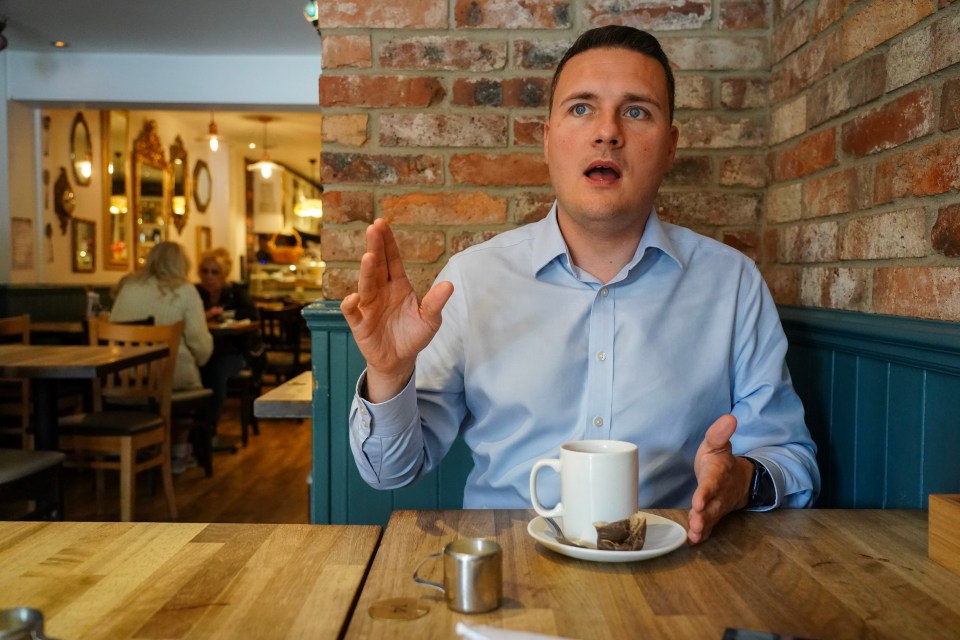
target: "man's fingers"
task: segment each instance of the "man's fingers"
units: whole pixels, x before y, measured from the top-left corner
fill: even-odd
[[[356,293],[352,293],[345,297],[341,302],[340,309],[348,323],[351,325],[362,320],[362,315],[359,310],[360,295]]]
[[[725,414],[716,420],[708,429],[703,440],[709,450],[716,450],[725,448],[728,444],[730,439],[736,430],[737,422],[735,417],[729,414]]]
[[[433,286],[424,297],[421,303],[421,317],[436,329],[440,323],[440,315],[443,308],[453,293],[454,289],[453,284],[447,281],[442,281]]]

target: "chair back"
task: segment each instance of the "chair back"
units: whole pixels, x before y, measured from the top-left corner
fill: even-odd
[[[19,316],[0,318],[0,343],[7,344],[30,344],[30,317],[27,313]]]
[[[288,305],[279,309],[265,308],[260,308],[261,336],[267,351],[289,353],[293,355],[293,362],[295,366],[299,366],[301,346],[301,328],[302,324],[301,309],[298,305]]]
[[[152,326],[148,325],[112,323],[94,317],[89,324],[90,345],[131,346],[143,346],[166,345],[170,351],[166,358],[152,360],[146,363],[125,369],[102,380],[94,380],[94,411],[102,411],[104,395],[113,400],[121,400],[125,403],[154,403],[154,409],[159,411],[169,427],[172,388],[176,359],[182,336],[184,325],[183,321],[168,325]]]
[[[30,399],[30,382],[26,379],[0,378],[0,434],[19,437],[24,448],[32,448],[29,431],[31,410]],[[0,344],[19,344],[28,345],[30,341],[30,316],[25,314],[19,316],[0,318]]]

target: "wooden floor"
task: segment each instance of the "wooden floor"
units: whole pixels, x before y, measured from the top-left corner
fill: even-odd
[[[260,419],[260,436],[251,436],[247,448],[239,447],[237,453],[216,453],[214,459],[214,476],[208,479],[199,467],[173,477],[180,522],[308,523],[308,486],[306,482],[311,464],[311,421]],[[106,494],[102,510],[97,509],[92,472],[66,470],[65,475],[65,519],[72,521],[107,521],[119,519],[118,475],[108,473]],[[135,520],[162,522],[171,520],[161,486],[157,478],[155,489],[150,486],[150,473],[139,474]],[[228,400],[217,432],[239,444],[240,428],[237,400]]]

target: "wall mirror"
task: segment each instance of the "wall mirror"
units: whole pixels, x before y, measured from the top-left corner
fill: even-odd
[[[89,131],[87,124],[82,113],[78,112],[73,121],[70,140],[70,148],[71,164],[75,182],[82,187],[90,184],[93,168],[93,149]]]
[[[173,223],[181,235],[189,215],[189,199],[188,158],[181,137],[177,136],[170,148],[170,166],[172,182],[172,192],[171,209]]]
[[[135,268],[139,268],[145,263],[146,255],[153,246],[167,238],[165,213],[167,209],[171,182],[164,149],[157,134],[157,121],[147,120],[134,143],[132,177],[132,212],[134,227],[133,239],[134,243]]]
[[[71,243],[72,257],[72,268],[74,272],[93,272],[95,268],[96,222],[74,218],[71,222],[72,226]]]
[[[210,226],[200,225],[196,227],[196,260],[199,264],[200,258],[204,251],[212,248],[212,232]]]
[[[205,213],[210,203],[212,188],[212,183],[210,171],[206,162],[202,160],[197,160],[193,172],[193,181],[192,185],[194,202],[199,213]]]
[[[129,210],[130,198],[129,117],[126,111],[119,110],[101,111],[102,164],[104,168],[103,183],[103,265],[105,269],[118,270],[128,270],[130,261],[131,243],[130,239],[131,229]]]

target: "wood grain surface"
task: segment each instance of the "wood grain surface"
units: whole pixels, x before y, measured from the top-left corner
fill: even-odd
[[[736,513],[723,520],[708,542],[647,561],[606,565],[577,560],[548,551],[527,535],[526,526],[535,513],[520,511],[395,511],[390,521],[345,637],[350,638],[453,638],[456,621],[573,638],[666,638],[719,640],[727,627],[788,634],[811,638],[957,638],[960,627],[960,578],[927,558],[926,511],[824,510],[782,510],[765,513]],[[498,611],[467,616],[448,610],[439,592],[416,585],[410,577],[418,562],[457,537],[490,537],[503,545],[504,603]],[[413,597],[428,605],[430,611],[420,619],[401,621],[370,617],[367,612],[374,602],[393,597]],[[686,511],[650,510],[685,525]],[[435,571],[424,576],[442,582],[440,563],[433,563]]]
[[[256,399],[254,403],[254,412],[257,417],[270,418],[312,418],[313,375],[311,371],[306,371],[270,390]]]
[[[306,525],[30,522],[26,523],[0,523],[0,607],[29,606],[43,611],[48,636],[60,639],[197,638],[336,638],[341,632],[380,536],[379,526],[314,526]]]
[[[165,346],[141,346],[131,347],[75,345],[54,346],[40,345],[0,345],[0,377],[53,379],[80,378],[91,378],[99,376],[165,356],[169,352]]]

